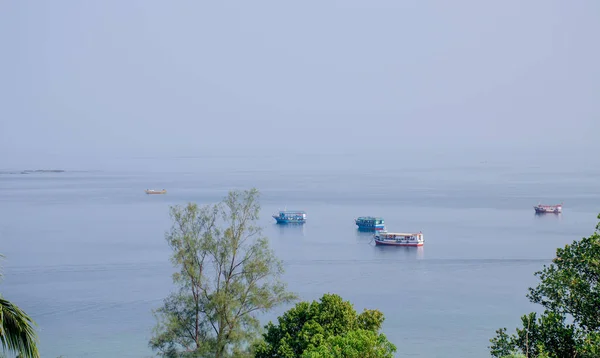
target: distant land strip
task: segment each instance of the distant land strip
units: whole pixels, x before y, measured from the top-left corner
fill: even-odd
[[[46,170],[40,169],[36,169],[38,170],[33,170],[13,171],[0,171],[0,174],[26,174],[45,173],[61,173],[65,172],[65,170],[55,169]]]

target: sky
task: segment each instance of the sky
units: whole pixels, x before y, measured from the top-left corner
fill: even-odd
[[[364,153],[405,157],[443,153],[483,153],[512,156],[528,153],[556,153],[593,158],[600,126],[600,2],[595,0],[467,1],[418,0],[342,1],[157,1],[153,0],[55,1],[0,0],[0,169],[10,167],[29,169],[32,163],[49,165],[114,158],[284,154],[289,156]]]

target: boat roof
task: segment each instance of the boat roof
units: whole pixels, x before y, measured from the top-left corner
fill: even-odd
[[[364,216],[363,216],[362,217],[358,217],[357,220],[383,220],[383,218],[381,217]]]
[[[305,211],[299,210],[280,210],[279,213],[305,213]]]

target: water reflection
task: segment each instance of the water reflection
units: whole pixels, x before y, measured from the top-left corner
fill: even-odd
[[[362,229],[358,229],[354,232],[356,233],[356,237],[362,240],[363,239],[372,239],[376,231],[374,230]]]
[[[357,228],[357,231],[367,233],[375,233],[377,231],[382,231],[380,230],[371,229],[363,228]]]
[[[537,219],[547,220],[558,221],[562,220],[562,213],[541,213],[535,212],[533,216]]]
[[[301,236],[305,236],[305,224],[297,223],[292,223],[278,224],[276,223],[272,225],[276,225],[278,231],[281,236],[286,235],[295,234]]]
[[[380,258],[384,258],[388,259],[393,257],[424,259],[424,246],[415,247],[401,246],[376,245],[373,243],[374,248],[376,251],[376,256]]]

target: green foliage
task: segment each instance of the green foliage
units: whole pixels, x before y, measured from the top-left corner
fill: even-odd
[[[579,348],[579,352],[581,352],[581,356],[586,357],[600,357],[600,332],[591,332],[583,337],[581,344]]]
[[[0,296],[0,345],[5,352],[17,353],[19,357],[26,358],[40,358],[37,346],[38,342],[37,334],[34,328],[36,325],[32,318],[17,306],[9,301]],[[0,271],[0,279],[2,276]]]
[[[259,213],[258,191],[253,189],[245,191],[232,191],[221,203],[200,207],[192,203],[184,207],[171,207],[172,227],[165,237],[172,250],[171,262],[180,270],[173,275],[173,282],[178,286],[178,290],[165,299],[163,306],[155,312],[158,322],[149,345],[163,357],[224,357],[249,355],[248,349],[257,338],[260,327],[255,314],[269,310],[278,305],[295,300],[296,296],[286,291],[286,285],[279,280],[283,270],[282,264],[273,254],[260,228],[254,225]]]
[[[330,336],[320,345],[316,347],[312,345],[302,354],[301,358],[393,358],[393,354],[396,350],[395,346],[386,339],[385,335],[369,330],[360,329],[356,329],[345,334]]]
[[[502,356],[501,358],[525,358],[527,357],[523,354],[517,352],[513,352],[507,355]]]
[[[284,358],[307,357],[315,358],[320,357],[391,357],[396,350],[395,346],[386,339],[385,335],[378,333],[384,320],[383,314],[376,310],[366,310],[358,315],[351,303],[334,294],[326,294],[321,297],[320,302],[301,302],[278,318],[278,325],[269,322],[263,335],[264,340],[255,347],[255,358],[279,357]]]
[[[490,340],[491,344],[490,348],[490,352],[493,357],[504,358],[513,356],[514,350],[515,345],[511,336],[506,333],[506,328],[501,328],[496,331],[496,336]]]
[[[551,265],[536,273],[541,282],[536,288],[531,288],[528,296],[532,302],[542,305],[548,310],[563,315],[571,315],[581,328],[587,331],[598,331],[600,327],[600,314],[598,314],[600,305],[600,289],[598,285],[600,278],[600,236],[597,232],[588,238],[584,238],[562,248],[557,249],[557,256]]]
[[[596,358],[600,356],[600,234],[600,223],[597,224],[596,230],[592,235],[558,249],[552,264],[535,273],[541,282],[534,288],[530,288],[527,296],[531,302],[544,306],[544,311],[538,319],[536,312],[522,316],[522,327],[517,329],[515,334],[508,336],[505,327],[496,331],[496,337],[491,339],[490,353],[494,357],[506,357],[516,350],[531,358],[558,357]]]
[[[514,343],[528,357],[539,357],[547,354],[558,357],[573,357],[577,355],[577,345],[574,325],[565,324],[564,317],[556,313],[547,311],[536,320],[536,313],[531,313],[522,317],[522,329],[517,328]]]

